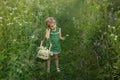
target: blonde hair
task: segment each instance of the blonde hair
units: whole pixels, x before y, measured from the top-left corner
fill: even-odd
[[[54,23],[55,25],[56,23],[56,22],[54,18],[53,17],[50,17],[46,18],[45,22],[47,27],[51,27],[49,26]]]

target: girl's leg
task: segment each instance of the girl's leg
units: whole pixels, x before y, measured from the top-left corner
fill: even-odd
[[[59,65],[58,55],[56,54],[54,54],[55,63],[57,71],[58,72],[60,72]]]
[[[60,68],[59,67],[58,55],[56,54],[54,54],[54,56],[56,68]]]
[[[47,72],[50,72],[50,66],[51,60],[49,56],[49,59],[47,61]]]

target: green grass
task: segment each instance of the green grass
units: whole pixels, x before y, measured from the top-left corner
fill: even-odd
[[[106,0],[99,1],[87,0],[62,0],[58,1],[52,0],[21,0],[19,1],[15,0],[11,0],[7,1],[1,0],[0,3],[1,7],[0,8],[0,80],[116,80],[120,78],[119,73],[120,75],[120,56],[119,52],[120,46],[120,33],[119,35],[120,27],[120,18],[119,20],[120,15],[117,4],[115,2],[113,6],[108,6],[108,1]],[[51,62],[51,73],[46,73],[46,62],[36,58],[37,50],[38,45],[39,46],[40,42],[44,37],[45,30],[46,28],[45,23],[45,19],[49,16],[53,16],[57,21],[57,25],[62,28],[62,34],[64,37],[67,33],[69,36],[65,41],[61,41],[62,51],[59,56],[59,59],[61,71],[59,74],[55,70],[54,58],[52,58]],[[115,8],[113,13],[116,20],[113,24],[109,24],[109,12],[111,7]]]

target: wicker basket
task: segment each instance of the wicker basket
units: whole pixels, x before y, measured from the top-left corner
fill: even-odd
[[[46,47],[42,46],[42,45],[44,41],[41,41],[41,42],[37,55],[37,57],[43,59],[43,60],[47,60],[49,58],[50,54],[50,50],[52,45],[50,43],[50,46],[48,50]]]

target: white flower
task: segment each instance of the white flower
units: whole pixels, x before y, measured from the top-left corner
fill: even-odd
[[[13,9],[13,10],[17,10],[17,7],[16,7],[14,8]]]
[[[4,24],[0,24],[2,27],[3,25]]]
[[[35,38],[34,34],[33,36],[32,34],[31,38]]]
[[[6,7],[8,10],[12,10],[12,7],[6,6]]]
[[[13,39],[13,42],[16,42],[16,39]]]
[[[34,15],[33,12],[32,15]]]
[[[0,17],[0,20],[4,18],[2,17]]]
[[[18,18],[16,17],[12,18],[15,20]]]
[[[9,23],[6,25],[12,25],[14,23]]]
[[[114,36],[113,32],[110,36]]]
[[[114,25],[112,28],[115,29]]]
[[[117,18],[114,19],[117,20]]]
[[[117,12],[120,13],[120,10]]]
[[[112,26],[108,25],[108,29],[109,28]]]
[[[22,24],[23,23],[19,23],[20,27]]]
[[[29,11],[25,10],[24,13],[27,14],[28,12]]]
[[[22,73],[22,70],[20,69],[15,70],[19,73]]]
[[[69,36],[67,33],[66,36]]]
[[[116,35],[114,39],[115,40],[117,40],[118,36]]]
[[[13,13],[10,13],[10,15],[13,15]]]
[[[9,26],[10,24],[11,23],[6,24]]]
[[[7,3],[7,1],[4,1],[5,6]]]

